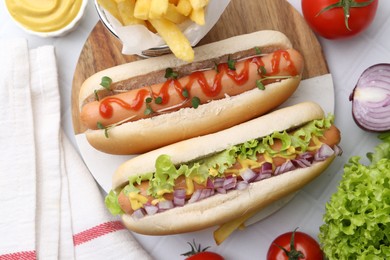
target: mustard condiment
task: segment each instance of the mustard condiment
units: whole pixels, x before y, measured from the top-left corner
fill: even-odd
[[[41,32],[52,32],[64,28],[74,20],[79,12],[82,4],[82,0],[5,0],[8,9],[13,18],[26,28],[32,31]]]

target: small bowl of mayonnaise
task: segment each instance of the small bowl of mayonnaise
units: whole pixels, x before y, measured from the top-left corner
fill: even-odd
[[[6,8],[12,19],[25,31],[31,34],[43,37],[56,37],[63,36],[75,29],[84,14],[88,1],[89,0],[63,0],[39,1],[17,0],[5,0]]]

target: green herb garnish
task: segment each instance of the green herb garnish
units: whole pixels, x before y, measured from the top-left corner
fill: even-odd
[[[200,104],[200,99],[197,97],[193,97],[191,100],[192,107],[197,108],[198,108],[198,107]]]
[[[110,85],[111,87],[112,79],[110,77],[106,76],[102,77],[100,85],[104,87],[106,89],[110,91],[111,90]]]
[[[161,98],[160,96],[156,98],[155,101],[156,104],[161,104],[163,101],[162,96]]]
[[[262,53],[259,47],[255,47],[255,51],[256,55],[261,55]]]
[[[99,101],[98,90],[95,89],[94,92],[96,102],[97,101]]]
[[[262,80],[256,80],[256,87],[261,90],[265,90],[265,87],[263,83],[262,84]]]
[[[185,88],[183,88],[182,92],[182,96],[186,98],[190,97],[189,96],[189,93],[187,89]]]
[[[108,138],[109,138],[108,132],[108,128],[104,126],[101,122],[97,122],[97,128],[103,130],[104,130],[105,137]]]
[[[231,59],[230,55],[229,54],[227,64],[229,69],[232,70],[236,70],[235,66],[236,62],[235,60]]]
[[[146,108],[144,112],[145,115],[150,115],[154,113],[154,112],[150,105],[147,103],[146,106]]]
[[[266,75],[267,72],[264,66],[260,66],[258,69],[258,73],[261,75]]]
[[[219,72],[219,71],[217,62],[214,62],[214,69],[218,74]]]
[[[167,68],[165,72],[165,78],[170,79],[177,79],[178,77],[178,73],[172,70],[174,69],[170,68]]]

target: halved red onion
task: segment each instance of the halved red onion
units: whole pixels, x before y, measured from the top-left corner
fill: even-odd
[[[157,206],[151,205],[145,205],[144,208],[148,216],[149,215],[153,215],[157,213],[159,209]]]
[[[330,157],[331,156],[335,153],[333,149],[328,145],[326,144],[322,144],[320,148],[317,152],[314,157],[315,161],[323,161]]]
[[[361,75],[349,98],[352,103],[352,114],[354,120],[358,126],[365,130],[376,132],[384,132],[390,130],[390,64],[383,63],[374,65],[366,69]]]
[[[239,175],[243,178],[242,179],[249,183],[250,182],[254,181],[256,179],[257,175],[254,171],[249,168],[247,168]]]

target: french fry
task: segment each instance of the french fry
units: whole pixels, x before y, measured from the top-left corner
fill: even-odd
[[[148,20],[149,16],[149,12],[151,5],[151,0],[138,0],[135,2],[134,15],[135,17],[142,20]]]
[[[206,7],[209,1],[210,0],[190,0],[190,1],[192,8],[197,10],[198,9],[202,9],[202,8]]]
[[[151,21],[147,20],[145,21],[147,29],[151,32],[153,33],[157,33],[157,31],[150,22]]]
[[[189,41],[181,31],[176,24],[166,19],[149,19],[150,22],[160,35],[169,47],[174,55],[178,58],[183,60],[189,62],[193,61],[194,57],[194,51]]]
[[[185,16],[189,16],[192,10],[192,8],[191,4],[189,0],[179,0],[178,4],[177,5],[177,11],[180,13]]]
[[[190,16],[189,16],[192,21],[199,25],[204,25],[205,23],[205,13],[204,8],[200,8],[202,9],[193,9],[191,12]]]
[[[135,0],[115,0],[117,3],[117,7],[120,15],[123,22],[123,25],[127,26],[128,25],[133,25],[138,24],[145,25],[145,21],[137,18],[134,16]]]
[[[123,24],[123,22],[118,10],[116,2],[113,0],[98,0],[98,4],[104,8],[106,10],[113,16],[122,24]]]
[[[187,17],[183,15],[179,12],[178,11],[176,6],[170,3],[168,6],[167,12],[166,13],[164,17],[168,20],[176,24],[179,24],[183,22],[187,19]]]
[[[221,225],[218,229],[214,231],[214,239],[217,245],[219,245],[224,241],[236,230],[241,227],[245,222],[247,220],[257,213],[255,210],[254,212],[250,212],[245,214],[239,218],[226,223]]]
[[[161,18],[166,14],[168,7],[169,1],[167,0],[151,0],[151,3],[149,13],[149,18],[152,19],[157,19]]]

